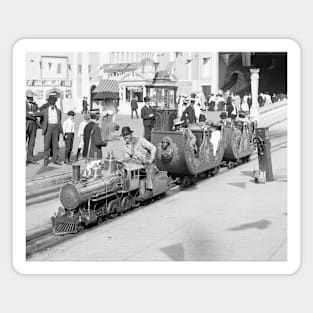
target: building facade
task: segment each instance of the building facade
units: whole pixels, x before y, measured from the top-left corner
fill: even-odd
[[[120,100],[119,109],[121,114],[128,114],[130,110],[130,101],[136,96],[140,108],[147,93],[146,86],[151,85],[157,71],[165,71],[169,73],[170,79],[178,86],[177,95],[190,96],[191,92],[198,94],[203,100],[211,93],[218,93],[218,81],[218,53],[206,52],[161,52],[115,51],[110,52],[36,53],[26,53],[26,88],[35,92],[37,104],[41,105],[46,102],[49,93],[53,91],[58,93],[59,97],[57,105],[64,111],[74,110],[79,113],[82,109],[82,99],[86,96],[91,106],[99,104],[93,101],[93,91],[103,79],[118,80]]]

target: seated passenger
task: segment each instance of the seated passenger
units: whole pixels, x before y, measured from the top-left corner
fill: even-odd
[[[205,115],[206,111],[206,110],[202,108],[201,107],[201,112],[199,118],[199,123],[203,123],[206,122],[207,118],[206,120],[206,113]]]
[[[223,112],[225,111],[221,112],[219,116],[220,120],[221,125],[222,124],[225,124],[227,121],[227,112]]]
[[[155,172],[155,168],[154,161],[156,153],[156,147],[151,143],[143,137],[133,137],[133,130],[129,129],[131,128],[127,126],[122,128],[122,132],[121,135],[125,141],[124,152],[124,161],[130,161],[130,160],[141,163],[145,169],[145,180],[141,179],[140,182],[139,196],[138,200],[142,200],[147,199],[152,197],[153,191],[153,179]]]
[[[196,138],[194,134],[192,132],[190,128],[188,128],[188,124],[186,121],[182,121],[178,119],[175,119],[173,123],[174,123],[174,130],[176,131],[180,131],[186,134],[189,142],[195,153],[197,152]]]

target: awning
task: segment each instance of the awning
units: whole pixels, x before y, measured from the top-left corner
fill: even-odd
[[[119,85],[117,81],[115,80],[101,80],[99,84],[92,92],[92,93],[96,95],[92,98],[95,100],[103,100],[107,98],[114,99],[119,99]]]

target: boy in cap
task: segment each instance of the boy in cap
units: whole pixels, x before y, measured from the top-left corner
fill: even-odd
[[[74,111],[70,111],[66,114],[68,115],[68,119],[64,122],[63,126],[64,136],[63,136],[65,143],[65,158],[64,163],[70,165],[71,165],[71,163],[70,158],[73,146],[74,137],[75,131],[75,125],[74,118],[75,114]]]

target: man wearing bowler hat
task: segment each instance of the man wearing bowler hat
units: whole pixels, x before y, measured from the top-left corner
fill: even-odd
[[[26,93],[26,142],[28,143],[27,154],[27,164],[37,164],[34,159],[33,156],[33,152],[35,144],[36,138],[37,129],[40,125],[35,115],[38,110],[38,106],[37,105],[34,101],[34,95],[35,95],[31,90],[27,90]]]
[[[141,118],[143,119],[144,133],[144,137],[149,141],[151,141],[151,133],[152,129],[154,126],[154,122],[155,118],[153,112],[153,111],[150,105],[150,98],[148,97],[144,97],[144,100],[145,104],[141,110]]]
[[[52,151],[52,159],[53,163],[57,165],[61,165],[61,163],[57,161],[58,155],[59,145],[58,143],[60,134],[64,135],[63,134],[63,130],[61,120],[62,119],[61,115],[61,111],[57,108],[55,104],[57,100],[57,93],[51,93],[48,98],[48,106],[39,113],[36,113],[36,116],[42,117],[42,133],[44,136],[44,166],[47,166],[49,164],[50,148]]]
[[[121,136],[122,136],[125,142],[124,151],[124,161],[132,161],[140,163],[144,165],[145,171],[140,174],[141,180],[140,178],[139,200],[147,199],[151,197],[153,193],[153,180],[155,168],[154,161],[156,153],[156,147],[151,143],[143,137],[133,137],[133,130],[129,129],[131,128],[127,126],[122,128]]]

